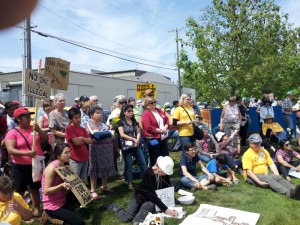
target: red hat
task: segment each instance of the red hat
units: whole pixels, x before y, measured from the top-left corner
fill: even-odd
[[[20,115],[35,114],[34,112],[30,112],[27,108],[21,107],[16,109],[15,109],[13,114],[14,118],[16,118],[20,116]]]
[[[13,104],[16,105],[20,105],[21,103],[19,101],[15,100],[13,100]]]

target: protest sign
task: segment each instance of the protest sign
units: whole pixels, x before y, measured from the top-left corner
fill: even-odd
[[[80,202],[81,206],[85,206],[90,202],[92,201],[92,197],[90,194],[89,190],[83,182],[77,175],[75,172],[74,173],[70,167],[71,166],[62,166],[64,167],[59,167],[55,169],[55,170],[63,180],[63,181],[68,183],[72,186],[71,190],[78,200]]]
[[[51,87],[56,89],[63,90],[68,90],[69,78],[70,62],[57,58],[50,57],[46,57],[44,75],[50,78],[51,78]]]
[[[175,200],[174,191],[174,187],[167,187],[169,188],[160,189],[156,190],[156,193],[157,195],[161,200],[167,207],[171,207],[175,206]],[[155,208],[156,206],[156,211],[160,211],[160,210],[156,205]]]
[[[50,98],[51,90],[51,79],[42,75],[37,72],[32,71],[28,69],[26,69],[25,75],[24,94],[28,96],[32,96],[40,99],[44,99],[45,100]]]
[[[197,224],[206,225],[216,225],[225,224],[232,225],[236,224],[251,225],[256,225],[260,216],[260,214],[228,208],[222,207],[206,204],[201,204],[197,211],[194,213],[188,216],[180,225],[199,225]]]
[[[289,175],[294,177],[300,179],[300,171],[295,169],[296,168],[291,168],[289,171]]]
[[[143,83],[141,84],[137,84],[136,98],[141,99],[141,98],[145,98],[146,97],[145,92],[146,90],[151,89],[154,91],[154,98],[156,98],[156,84],[152,83]]]

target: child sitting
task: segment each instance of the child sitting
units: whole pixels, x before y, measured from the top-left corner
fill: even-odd
[[[232,184],[232,180],[234,183],[238,183],[239,181],[235,176],[235,174],[233,170],[231,170],[227,164],[227,159],[225,155],[224,154],[220,154],[216,156],[216,159],[212,159],[207,165],[206,168],[209,172],[213,174],[215,178],[214,181],[216,184],[223,185],[227,185],[231,186]],[[228,171],[225,173],[221,173],[223,169]]]

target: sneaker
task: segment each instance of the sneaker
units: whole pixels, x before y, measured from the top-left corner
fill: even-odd
[[[106,204],[101,206],[100,205],[99,210],[102,211],[111,210],[116,212],[119,208],[119,206],[115,204]]]
[[[197,190],[195,187],[193,187],[189,190],[193,193]]]
[[[240,168],[238,168],[238,173],[243,176],[244,175],[244,171]]]
[[[217,190],[217,186],[215,184],[211,184],[207,186],[207,190]]]
[[[297,200],[300,200],[300,185],[299,184],[292,190],[291,191],[290,197]]]

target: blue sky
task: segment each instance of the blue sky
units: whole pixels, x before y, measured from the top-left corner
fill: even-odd
[[[73,1],[69,0],[41,0],[31,15],[32,25],[37,26],[35,30],[86,44],[101,51],[111,53],[113,51],[150,60],[145,63],[174,69],[176,61],[176,51],[175,32],[169,32],[177,28],[183,28],[187,17],[191,16],[197,19],[200,15],[200,9],[210,4],[212,0],[90,0],[86,1],[82,0]],[[170,77],[173,81],[177,80],[177,71],[162,69],[125,61],[76,47],[51,38],[45,38],[32,32],[32,67],[37,68],[38,60],[43,59],[43,66],[45,57],[58,57],[71,62],[71,70],[88,72],[92,69],[103,71],[113,71],[137,69],[156,72]],[[22,70],[22,30],[15,27],[0,31],[0,72],[6,72]],[[290,14],[289,21],[296,26],[300,26],[300,0],[277,0],[276,3],[281,7],[281,11]],[[184,29],[180,31],[179,36],[184,36]],[[125,54],[120,57],[129,58]],[[153,61],[163,63],[159,64],[153,63]]]

